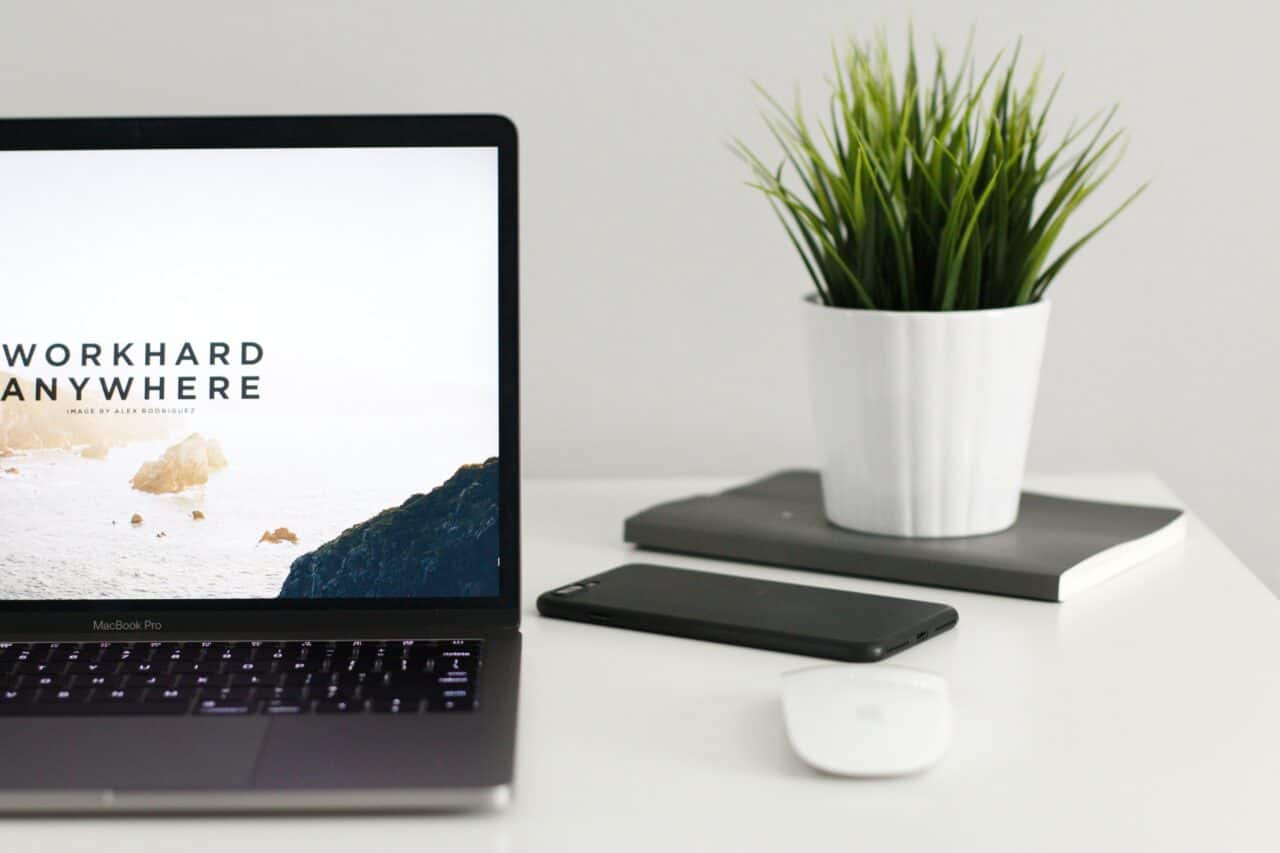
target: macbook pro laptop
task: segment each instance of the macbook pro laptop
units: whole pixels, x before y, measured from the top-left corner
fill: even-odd
[[[520,648],[517,350],[516,132],[509,120],[494,115],[0,120],[0,811],[455,809],[501,806],[511,793]]]

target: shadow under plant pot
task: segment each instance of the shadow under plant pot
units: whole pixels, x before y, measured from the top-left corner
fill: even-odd
[[[1008,528],[1016,521],[1050,307],[1047,300],[1006,308],[952,311],[892,311],[829,307],[811,296],[804,307],[809,343],[811,384],[823,493],[828,520],[837,525],[868,533],[908,537],[959,537],[992,533]]]

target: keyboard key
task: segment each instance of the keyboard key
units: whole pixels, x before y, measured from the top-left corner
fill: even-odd
[[[131,658],[121,664],[118,672],[122,674],[149,674],[165,671],[166,665],[159,662],[155,663],[145,660],[135,659]]]
[[[295,715],[309,712],[308,703],[304,701],[290,701],[278,699],[272,699],[262,702],[260,707],[263,713],[274,715]]]
[[[416,703],[428,696],[428,688],[424,685],[400,685],[365,688],[363,695],[374,700],[387,702],[400,701],[404,703]]]
[[[202,699],[196,704],[195,713],[203,715],[211,715],[232,716],[249,714],[254,710],[253,705],[248,700],[224,700],[208,698],[210,699]]]
[[[420,672],[431,673],[435,671],[437,664],[437,658],[433,656],[422,656],[415,654],[404,658],[403,657],[401,669],[407,672]]]
[[[289,672],[279,676],[276,683],[283,686],[294,687],[299,687],[308,686],[312,684],[321,684],[324,680],[324,676],[320,674],[305,672]]]
[[[473,657],[443,657],[440,662],[440,666],[436,673],[442,675],[462,675],[473,674],[477,668],[477,662]]]
[[[363,685],[367,683],[381,680],[381,674],[362,672],[339,672],[332,675],[325,683],[346,687],[351,687]]]
[[[22,706],[7,706],[0,703],[0,716],[32,715],[51,716],[78,715],[83,716],[149,715],[154,714],[187,714],[188,708],[187,704],[167,703],[144,704],[88,702],[82,703],[47,704],[34,704]]]
[[[10,672],[16,675],[32,675],[55,674],[59,673],[63,667],[57,665],[44,662],[24,662],[11,667]]]
[[[201,689],[200,698],[205,699],[233,702],[246,702],[252,697],[252,688],[246,687],[206,687]]]
[[[416,713],[421,706],[421,702],[417,700],[407,701],[402,701],[398,699],[393,699],[389,700],[372,700],[369,705],[369,710],[376,713]]]
[[[234,662],[226,666],[224,672],[229,674],[242,673],[260,673],[269,672],[273,669],[270,661],[255,662],[246,660],[247,661]]]
[[[459,689],[451,690],[437,690],[429,695],[428,700],[432,707],[438,707],[442,704],[449,702],[465,704],[470,704],[475,697],[471,690]]]
[[[356,713],[364,710],[364,705],[363,700],[336,700],[325,699],[316,701],[314,709],[318,713]]]
[[[311,673],[328,672],[330,665],[330,660],[322,656],[320,657],[309,657],[297,660],[292,663],[282,667],[280,671],[298,673]]]
[[[221,672],[223,667],[222,662],[215,660],[204,660],[200,661],[181,661],[171,664],[168,670],[169,674],[217,674]]]
[[[34,701],[38,704],[61,704],[71,702],[83,702],[89,699],[93,690],[86,688],[77,688],[51,689],[47,688],[39,691]]]
[[[233,687],[238,686],[274,686],[278,681],[278,676],[268,673],[259,674],[245,673],[237,673],[222,676],[220,680],[221,685]]]
[[[475,702],[471,699],[444,699],[439,701],[432,701],[427,703],[427,710],[433,712],[445,712],[466,711],[473,710]]]
[[[177,702],[190,703],[195,697],[195,691],[191,689],[169,688],[153,688],[147,692],[145,701],[149,703],[164,702]]]
[[[65,671],[66,674],[81,675],[91,675],[107,673],[113,673],[117,667],[114,664],[83,660],[69,663]]]
[[[430,683],[430,676],[421,672],[406,671],[404,672],[394,672],[384,673],[380,682],[385,685],[389,686],[412,685],[425,685]]]
[[[436,679],[436,683],[442,686],[465,686],[470,683],[470,679],[464,675],[451,675],[440,677]]]

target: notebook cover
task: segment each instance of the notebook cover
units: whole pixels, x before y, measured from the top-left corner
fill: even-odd
[[[633,515],[624,522],[624,540],[645,548],[887,580],[1054,601],[1061,600],[1061,583],[1065,574],[1085,561],[1166,530],[1183,516],[1181,509],[1096,502],[1024,491],[1017,522],[1005,531],[976,537],[941,539],[909,539],[856,533],[830,524],[824,515],[818,473],[810,470],[786,470],[716,495],[698,496],[661,504]],[[1132,551],[1117,552],[1135,564],[1151,554]],[[1098,576],[1099,581],[1116,574],[1111,570]]]

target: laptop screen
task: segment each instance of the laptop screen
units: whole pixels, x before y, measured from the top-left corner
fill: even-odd
[[[0,151],[0,600],[469,598],[499,595],[499,487],[498,154],[496,148],[348,148]]]

